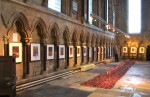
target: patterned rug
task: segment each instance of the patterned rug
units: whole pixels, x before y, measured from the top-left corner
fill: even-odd
[[[130,60],[127,60],[121,63],[115,67],[111,68],[107,71],[95,77],[94,78],[87,81],[81,84],[81,85],[93,87],[102,88],[109,89],[113,88],[113,87],[118,80],[124,75],[133,64],[134,64],[136,63]]]

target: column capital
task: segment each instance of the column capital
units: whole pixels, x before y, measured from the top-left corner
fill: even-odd
[[[31,41],[32,43],[32,38],[24,38],[23,41],[26,45],[30,45]]]
[[[3,36],[3,38],[4,44],[8,44],[9,42],[9,38],[11,37],[7,36]]]
[[[41,43],[46,44],[48,41],[48,39],[43,39],[42,38]]]

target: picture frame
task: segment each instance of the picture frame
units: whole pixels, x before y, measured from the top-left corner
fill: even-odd
[[[104,49],[102,45],[101,48],[101,52],[104,53]]]
[[[31,61],[39,61],[41,57],[40,50],[40,44],[38,43],[31,43]]]
[[[100,47],[98,47],[98,54],[100,54]]]
[[[73,46],[69,46],[69,58],[73,57]]]
[[[128,48],[127,47],[123,47],[122,52],[124,53],[128,53]]]
[[[83,46],[83,56],[86,56],[87,54],[87,47],[85,46]]]
[[[77,57],[79,57],[80,56],[81,50],[80,46],[77,46]]]
[[[9,43],[9,56],[15,56],[16,58],[16,63],[22,62],[22,43]]]
[[[89,58],[93,57],[92,56],[92,47],[89,47]]]
[[[145,53],[145,47],[139,47],[139,53]]]
[[[137,52],[137,48],[135,47],[131,47],[130,49],[130,53],[136,53]]]
[[[54,59],[54,45],[52,44],[47,44],[47,51],[46,49],[47,53],[47,60]]]
[[[64,58],[65,58],[65,45],[59,45],[59,59]]]

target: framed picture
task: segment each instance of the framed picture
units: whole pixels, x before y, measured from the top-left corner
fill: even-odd
[[[100,47],[98,47],[98,54],[100,54]]]
[[[131,47],[130,52],[131,53],[136,53],[137,52],[137,48],[135,47]]]
[[[59,56],[60,60],[61,58],[65,58],[65,45],[59,45]]]
[[[73,46],[69,46],[69,57],[73,57]]]
[[[104,49],[102,45],[101,48],[101,52],[104,53]]]
[[[50,44],[47,44],[47,60],[52,59],[54,59],[54,45]]]
[[[9,56],[13,56],[13,54],[16,58],[16,63],[22,62],[22,43],[9,43]]]
[[[139,49],[139,53],[145,53],[145,47],[140,47]]]
[[[80,46],[77,46],[77,57],[81,56],[80,55],[80,51],[81,53],[80,49],[81,51]]]
[[[31,61],[36,61],[40,60],[40,44],[38,43],[31,43]]]
[[[123,53],[127,53],[128,52],[128,48],[127,47],[123,47]]]
[[[92,47],[89,47],[89,56],[91,59],[92,55]]]
[[[87,52],[87,47],[85,46],[83,46],[83,56],[86,56]]]

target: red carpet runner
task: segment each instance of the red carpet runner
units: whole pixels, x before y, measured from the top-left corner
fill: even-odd
[[[92,79],[87,81],[87,82],[82,83],[81,85],[93,87],[102,88],[109,89],[113,88],[113,87],[118,80],[124,75],[133,64],[135,64],[135,62],[128,60],[125,61],[117,66],[109,69],[109,70],[97,76]]]

